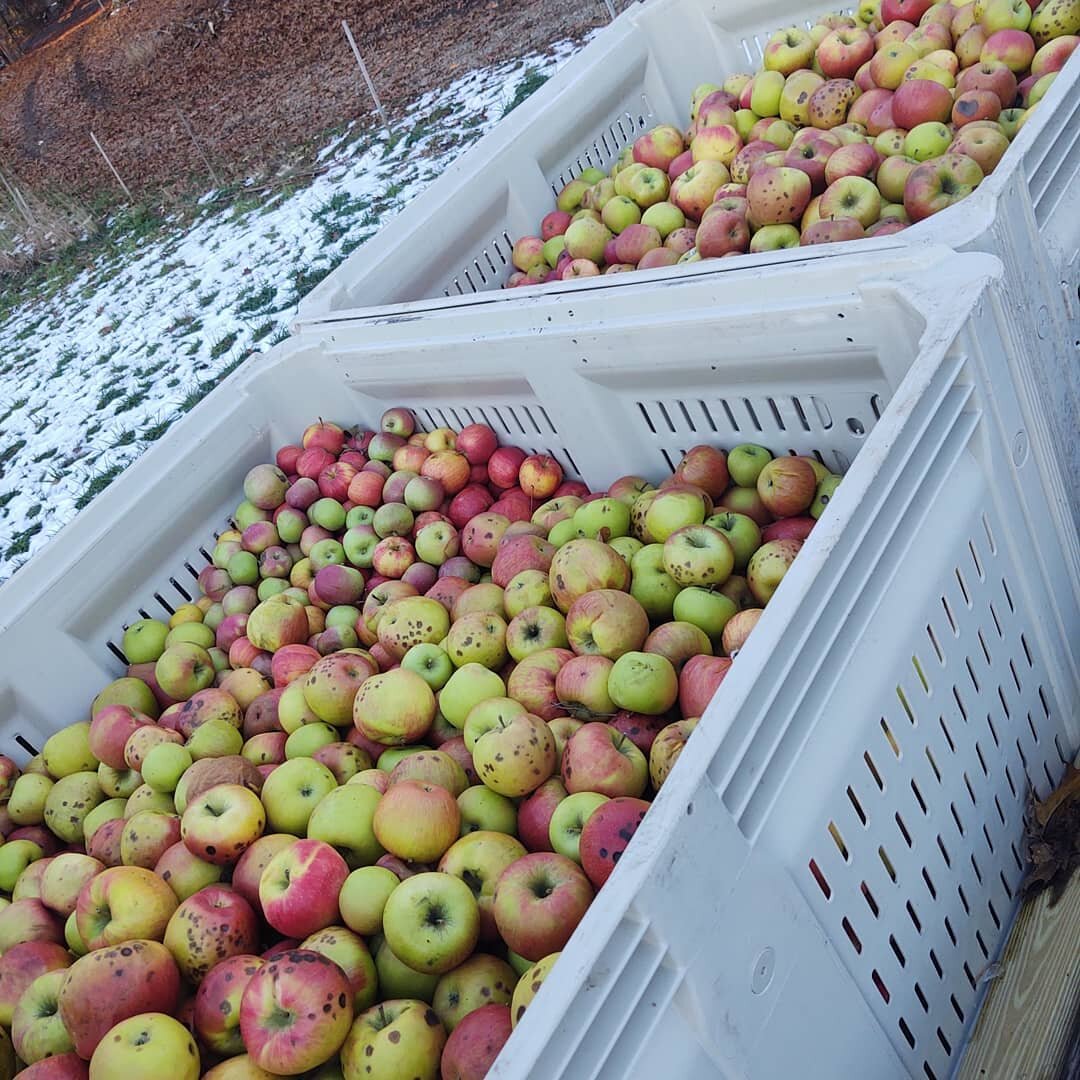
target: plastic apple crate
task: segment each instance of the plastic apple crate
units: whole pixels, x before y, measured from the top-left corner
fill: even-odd
[[[238,371],[180,422],[0,590],[0,750],[29,754],[58,726],[83,718],[96,690],[123,671],[122,627],[141,615],[163,615],[196,595],[195,575],[238,500],[244,474],[319,415],[371,426],[388,405],[410,405],[425,428],[487,420],[507,441],[554,454],[569,472],[600,488],[627,471],[661,478],[691,444],[757,441],[781,452],[812,453],[847,476],[703,719],[637,836],[502,1054],[493,1076],[551,1078],[670,1076],[946,1076],[959,1055],[980,995],[979,976],[1003,943],[1022,874],[1022,812],[1029,789],[1045,796],[1080,740],[1080,673],[1070,645],[1080,638],[1080,556],[1059,512],[1061,476],[1030,450],[1028,414],[1010,376],[1011,333],[996,258],[928,250],[891,259],[842,253],[828,278],[795,266],[616,290],[587,312],[558,297],[537,298],[525,319],[514,305],[421,318],[336,327],[322,339],[291,340]]]
[[[301,325],[352,316],[367,309],[401,305],[410,310],[477,294],[507,303],[522,300],[522,290],[500,291],[512,268],[510,260],[514,239],[535,232],[562,186],[590,166],[607,170],[622,149],[648,128],[663,122],[686,123],[693,87],[737,72],[757,70],[768,35],[779,27],[810,23],[830,6],[824,0],[653,0],[630,6],[554,76],[324,280],[299,306]],[[1075,375],[1080,334],[1080,55],[1074,55],[993,174],[964,202],[892,238],[892,247],[928,243],[995,254],[1005,263],[1007,288],[1016,321],[1022,377],[1051,414],[1051,444],[1070,464],[1070,475],[1080,478],[1080,394]],[[651,281],[698,273],[725,273],[737,264],[778,265],[802,257],[796,250],[647,272]],[[587,294],[611,287],[610,279],[582,279],[539,287]],[[1080,479],[1069,489],[1073,504],[1080,508]],[[640,276],[619,275],[621,287]]]

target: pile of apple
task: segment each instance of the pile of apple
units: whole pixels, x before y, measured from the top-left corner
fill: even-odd
[[[350,432],[322,420],[245,477],[244,498],[197,579],[203,595],[162,621],[142,618],[123,632],[127,672],[99,692],[86,719],[59,730],[23,769],[0,756],[0,1080],[19,1073],[29,1080],[246,1080],[277,1076],[387,1080],[416,1077],[470,1080],[484,1076],[618,860],[840,479],[809,457],[775,457],[762,446],[694,447],[660,486],[626,475],[601,494],[566,479],[554,458],[502,445],[487,425],[416,433],[408,410],[391,409],[377,431]]]
[[[591,167],[565,186],[535,236],[522,237],[514,246],[508,287],[666,266],[689,261],[886,235],[928,218],[968,196],[997,165],[1080,42],[1080,0],[862,0],[855,16],[827,15],[809,30],[794,27],[773,33],[764,51],[762,72],[729,76],[720,87],[704,83],[693,92],[688,130],[666,124],[652,129],[623,150],[608,174]]]

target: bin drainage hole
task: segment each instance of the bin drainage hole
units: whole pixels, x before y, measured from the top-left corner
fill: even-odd
[[[865,427],[861,421],[856,418],[848,418],[847,425],[851,433],[858,437],[865,435]]]
[[[757,996],[763,993],[770,987],[775,971],[775,953],[772,947],[765,947],[758,956],[755,962],[751,983],[752,992]]]

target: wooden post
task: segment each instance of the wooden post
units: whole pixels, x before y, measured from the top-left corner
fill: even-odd
[[[200,145],[186,116],[177,105],[176,112],[180,121],[210,174],[216,187],[220,187],[221,183],[209,159]]]
[[[382,104],[375,87],[357,46],[347,21],[342,20],[342,28],[356,60],[361,73],[374,102],[375,108],[384,127],[389,129],[390,125],[386,112]]]
[[[111,171],[119,185],[123,190],[129,201],[133,201],[130,191],[122,179],[102,146],[91,129],[90,137]]]

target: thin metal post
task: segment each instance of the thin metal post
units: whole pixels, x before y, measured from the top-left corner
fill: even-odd
[[[129,200],[132,201],[132,196],[130,191],[120,176],[101,144],[91,129],[90,134],[91,139],[103,158],[120,186]]]
[[[382,122],[383,126],[389,129],[390,125],[386,112],[379,97],[372,79],[367,69],[347,22],[342,20],[342,28],[356,60],[361,73],[374,102],[375,108]]]
[[[610,21],[614,21],[617,17],[617,13],[614,5],[613,0],[602,0],[608,12]]]
[[[209,172],[214,183],[218,188],[222,185],[209,159],[203,150],[195,135],[193,130],[186,116],[177,105],[176,112],[180,121]]]

